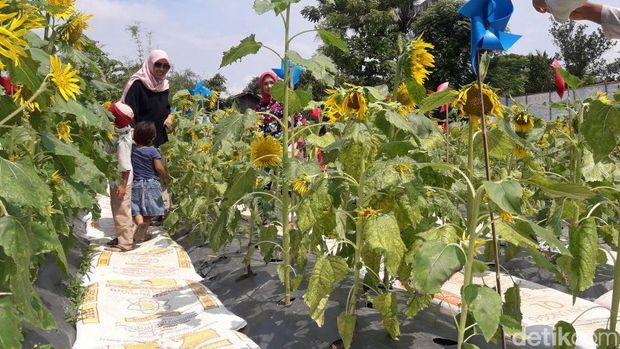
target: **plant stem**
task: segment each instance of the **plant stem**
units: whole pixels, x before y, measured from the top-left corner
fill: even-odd
[[[616,258],[614,268],[614,281],[613,286],[611,306],[610,321],[610,331],[615,332],[617,324],[618,313],[620,301],[620,258]],[[620,240],[620,230],[618,233],[618,237]]]
[[[17,115],[25,109],[31,103],[43,92],[47,89],[48,83],[48,77],[46,77],[35,93],[33,93],[31,97],[18,108],[11,113],[3,119],[0,122],[0,126],[1,126],[10,121],[13,117]]]
[[[290,4],[288,5],[286,11],[284,23],[285,29],[284,76],[285,87],[284,96],[283,125],[282,123],[283,133],[283,151],[282,155],[283,171],[281,177],[281,189],[283,241],[283,260],[285,293],[284,304],[288,306],[291,302],[290,271],[290,250],[289,213],[290,209],[289,184],[286,178],[290,164],[288,145],[289,139],[289,125],[288,121],[289,93],[290,82],[289,69],[290,69],[288,60],[289,42]]]
[[[467,213],[468,217],[467,226],[467,232],[469,236],[468,248],[466,252],[466,258],[464,270],[464,275],[463,290],[472,283],[474,254],[475,245],[478,235],[476,231],[476,226],[479,209],[481,192],[479,190],[475,195],[469,194],[467,206]],[[468,304],[462,296],[462,302],[461,311],[458,326],[458,349],[461,349],[464,343],[464,335],[466,330],[466,326],[468,314]]]
[[[359,218],[356,222],[356,233],[355,252],[353,269],[354,267],[354,278],[350,300],[348,307],[348,313],[353,316],[356,312],[357,292],[360,284],[361,252],[364,239],[363,232],[365,222]],[[361,164],[361,173],[358,186],[357,187],[357,205],[358,209],[362,208],[364,204],[365,165],[365,159],[362,159]]]
[[[484,160],[485,170],[485,176],[487,181],[491,180],[489,155],[488,144],[487,129],[485,112],[484,99],[482,88],[482,82],[480,70],[477,77],[478,88],[480,93],[481,115],[481,119]],[[501,300],[502,294],[501,281],[500,276],[501,272],[500,268],[499,251],[499,244],[496,233],[493,213],[489,204],[487,206],[489,211],[490,221],[491,222],[490,226],[492,235],[494,254],[496,285],[496,290]],[[500,341],[502,349],[506,349],[506,343],[503,325],[499,324],[500,332]]]

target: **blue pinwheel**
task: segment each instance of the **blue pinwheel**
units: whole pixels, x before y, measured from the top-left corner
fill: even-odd
[[[203,97],[210,97],[212,93],[210,89],[208,87],[204,86],[204,80],[200,80],[194,87],[190,92],[191,95],[199,95]]]
[[[478,76],[478,51],[481,49],[494,50],[507,50],[522,36],[506,32],[506,27],[514,9],[511,0],[470,0],[459,9],[459,13],[467,17],[471,17],[471,64],[474,75]]]
[[[289,69],[291,76],[291,86],[294,87],[299,81],[301,72],[304,68],[293,63],[289,61]],[[274,68],[272,69],[276,74],[279,78],[284,79],[285,73],[285,64],[283,59],[282,63],[281,68]]]

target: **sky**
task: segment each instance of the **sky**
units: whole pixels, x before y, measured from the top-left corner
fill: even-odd
[[[241,61],[220,69],[220,64],[223,52],[238,44],[242,39],[251,34],[255,34],[257,40],[279,52],[283,51],[284,30],[281,18],[271,12],[258,16],[252,8],[254,0],[77,0],[77,6],[80,11],[95,16],[89,21],[90,27],[85,34],[92,39],[98,41],[103,50],[113,58],[123,61],[135,61],[138,57],[136,46],[126,28],[138,22],[144,33],[151,32],[151,48],[163,49],[169,54],[174,70],[190,69],[206,80],[219,72],[227,78],[227,87],[230,94],[241,92],[251,79],[266,70],[280,66],[278,58],[271,52],[262,48],[257,55],[247,56]],[[550,14],[541,15],[532,8],[530,0],[513,0],[515,10],[509,24],[511,31],[523,36],[508,52],[523,54],[545,51],[551,55],[557,50],[548,31]],[[294,40],[291,48],[308,59],[321,43],[315,33],[306,33]],[[315,4],[317,0],[302,0],[292,7],[291,34],[311,29],[315,26],[303,18],[299,13],[304,6]],[[605,56],[609,61],[619,57],[620,44]],[[618,0],[600,0],[601,3],[618,6]]]

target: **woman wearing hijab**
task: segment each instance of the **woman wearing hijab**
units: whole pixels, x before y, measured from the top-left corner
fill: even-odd
[[[268,71],[261,74],[259,78],[259,84],[261,91],[261,98],[259,103],[255,109],[258,112],[264,113],[260,130],[266,135],[270,135],[278,138],[282,136],[282,128],[280,122],[275,118],[282,120],[284,112],[283,109],[283,105],[272,97],[271,92],[273,86],[278,79],[275,73]],[[309,124],[307,122],[301,113],[296,113],[294,117],[296,127]]]
[[[143,121],[153,121],[156,127],[156,138],[153,144],[157,147],[168,141],[167,131],[172,125],[173,117],[170,113],[169,94],[169,84],[166,76],[170,68],[170,60],[166,52],[162,50],[153,50],[146,59],[141,69],[131,76],[125,87],[122,97],[120,101],[131,107],[134,112],[134,117],[135,123]]]

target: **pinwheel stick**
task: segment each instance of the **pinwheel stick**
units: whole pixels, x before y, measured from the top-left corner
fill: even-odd
[[[477,69],[477,82],[480,95],[481,116],[482,124],[482,135],[484,154],[485,174],[487,182],[491,180],[489,154],[488,146],[487,127],[484,102],[483,88],[481,69],[479,63]],[[500,277],[499,245],[496,233],[494,219],[494,215],[490,205],[488,203],[489,216],[493,242],[495,271],[496,279],[496,289],[501,298],[502,292]],[[500,323],[499,327],[500,331],[500,341],[502,349],[506,349],[506,343],[504,335],[504,328]],[[478,61],[481,62],[480,56],[480,52],[478,49],[477,54]]]

